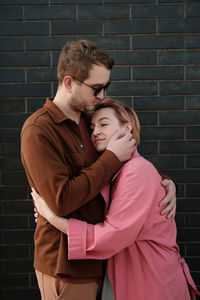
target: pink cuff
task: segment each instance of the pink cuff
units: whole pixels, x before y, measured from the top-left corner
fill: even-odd
[[[72,219],[68,219],[68,259],[70,260],[77,259],[81,259],[85,257],[86,253],[86,247],[87,227],[87,223],[79,220],[74,219],[70,218]]]

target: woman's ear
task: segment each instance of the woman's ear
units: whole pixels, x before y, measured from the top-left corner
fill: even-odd
[[[127,129],[131,132],[132,130],[132,126],[131,122],[127,122],[126,127],[127,125]]]

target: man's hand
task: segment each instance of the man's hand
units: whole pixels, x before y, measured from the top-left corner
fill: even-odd
[[[124,134],[117,131],[111,138],[108,144],[106,149],[112,151],[118,158],[121,162],[124,162],[130,159],[133,152],[135,148],[135,140],[133,137],[132,133],[128,132]]]
[[[174,218],[176,213],[176,188],[174,182],[171,180],[165,179],[161,182],[162,186],[164,186],[165,187],[167,195],[166,196],[160,203],[160,207],[161,206],[167,205],[166,206],[161,212],[162,216],[163,215],[167,213],[168,213],[167,216],[168,220],[170,218]]]

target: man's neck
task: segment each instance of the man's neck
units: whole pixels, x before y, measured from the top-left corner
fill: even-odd
[[[60,95],[56,94],[55,98],[53,100],[54,104],[57,105],[60,110],[70,119],[74,121],[78,124],[79,124],[81,115],[81,112],[73,110],[70,106],[67,100],[68,99],[61,99],[64,98]]]

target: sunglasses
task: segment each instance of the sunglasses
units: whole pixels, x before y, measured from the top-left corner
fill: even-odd
[[[109,80],[106,84],[106,85],[103,86],[103,85],[97,88],[96,88],[85,83],[80,80],[77,79],[77,81],[78,81],[83,84],[94,90],[94,96],[97,96],[103,89],[104,91],[105,93],[105,91],[109,86],[111,83]]]

